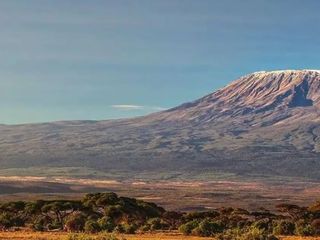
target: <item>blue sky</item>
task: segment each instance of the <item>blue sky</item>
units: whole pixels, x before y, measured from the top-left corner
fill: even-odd
[[[106,119],[136,116],[172,107],[184,102],[193,100],[224,86],[241,75],[255,71],[281,69],[318,69],[320,61],[320,16],[319,12],[320,0],[226,0],[222,1],[208,0],[100,0],[0,0],[0,122],[10,124],[78,119]]]

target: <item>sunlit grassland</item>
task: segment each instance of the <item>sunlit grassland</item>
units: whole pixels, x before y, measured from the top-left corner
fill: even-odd
[[[20,231],[14,232],[0,232],[0,239],[3,240],[68,240],[70,235],[65,232],[42,232]],[[123,235],[115,235],[120,240],[209,240],[209,239],[213,240],[215,238],[208,238],[192,236],[185,236],[178,233],[172,232],[174,233],[151,233],[145,234]],[[281,240],[320,240],[320,237],[305,237],[292,236],[288,237],[281,237]],[[99,235],[91,234],[86,234],[82,235],[89,238],[87,239],[99,239]]]

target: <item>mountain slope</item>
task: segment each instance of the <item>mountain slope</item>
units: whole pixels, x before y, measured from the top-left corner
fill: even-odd
[[[148,171],[147,177],[155,177],[154,173],[165,173],[172,172],[195,177],[200,174],[213,175],[218,172],[243,176],[251,175],[300,177],[320,179],[320,71],[314,70],[285,70],[287,71],[258,72],[242,77],[224,88],[193,102],[165,111],[138,118],[113,121],[77,121],[11,126],[0,126],[0,168],[43,167],[79,167],[97,169],[103,172],[115,172],[126,177]]]

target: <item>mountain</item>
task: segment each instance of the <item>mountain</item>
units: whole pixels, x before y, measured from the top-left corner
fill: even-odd
[[[288,177],[320,180],[320,70],[285,70],[284,71],[256,72],[240,78],[229,85],[202,98],[168,110],[137,118],[107,121],[72,121],[8,126],[0,125],[0,173],[17,172],[21,174],[30,170],[29,174],[38,172],[45,175],[62,173],[72,175],[101,175],[129,178],[133,177],[150,178],[178,177],[185,178],[211,178],[227,176],[278,178]]]

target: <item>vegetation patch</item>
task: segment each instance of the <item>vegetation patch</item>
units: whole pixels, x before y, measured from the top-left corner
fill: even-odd
[[[281,204],[276,206],[278,212],[271,212],[265,209],[257,211],[250,211],[239,208],[221,208],[209,211],[199,212],[183,212],[167,211],[153,203],[126,197],[119,197],[116,193],[110,193],[97,193],[85,195],[82,200],[52,200],[48,201],[40,200],[29,202],[24,201],[8,202],[0,204],[0,229],[5,230],[15,230],[21,228],[28,228],[34,231],[59,232],[64,231],[69,233],[67,240],[89,240],[93,239],[104,240],[117,240],[116,235],[123,234],[166,232],[178,231],[187,236],[214,237],[219,240],[277,240],[277,236],[320,236],[320,202],[308,207],[302,207],[290,204]]]

